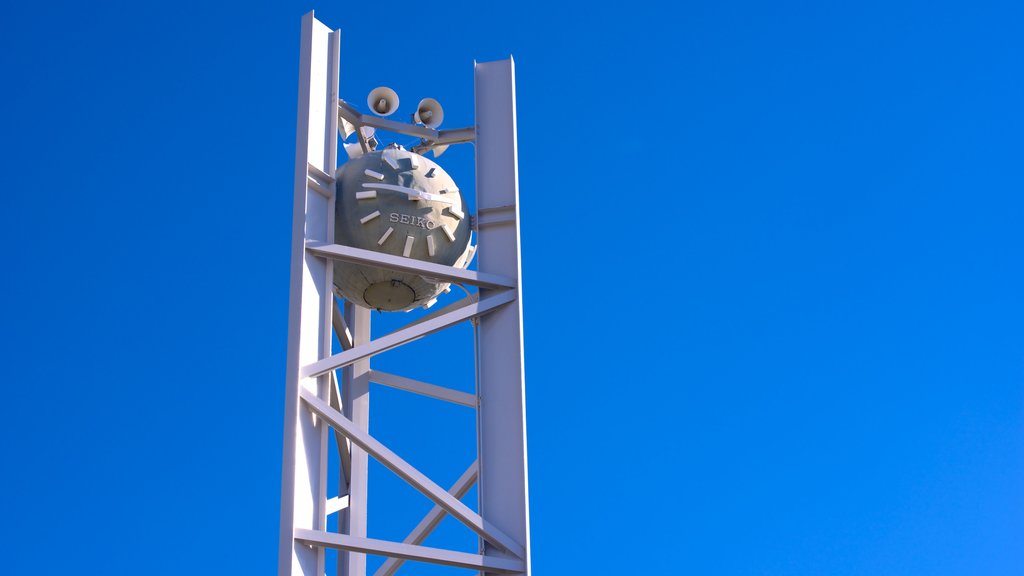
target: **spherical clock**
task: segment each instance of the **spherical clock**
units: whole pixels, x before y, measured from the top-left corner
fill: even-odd
[[[470,254],[471,232],[465,204],[453,179],[437,164],[423,156],[394,145],[353,158],[336,171],[336,200],[335,241],[339,244],[462,268]],[[345,298],[361,306],[384,311],[408,310],[431,302],[449,284],[416,275],[338,261],[334,266],[334,283]]]

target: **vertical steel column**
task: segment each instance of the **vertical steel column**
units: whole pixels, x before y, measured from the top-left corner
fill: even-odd
[[[352,443],[350,474],[348,482],[349,504],[343,515],[343,533],[353,536],[367,537],[367,511],[368,453]],[[362,430],[369,431],[369,384],[370,360],[365,358],[343,369],[343,414]],[[370,324],[371,310],[345,302],[345,319],[352,332],[353,345],[357,346],[370,341]],[[362,553],[341,551],[338,556],[338,575],[343,576],[366,576],[366,555]]]
[[[330,353],[330,332],[324,329],[325,318],[329,327],[333,301],[330,267],[325,259],[308,254],[305,249],[306,240],[333,241],[332,201],[309,189],[307,184],[308,164],[332,175],[336,166],[338,65],[340,32],[331,30],[316,20],[310,11],[302,20],[291,265],[283,455],[281,524],[279,547],[279,576],[321,576],[324,572],[324,552],[296,543],[293,538],[295,528],[326,530],[326,510],[323,496],[326,492],[326,422],[316,421],[310,411],[300,405],[299,390],[306,389],[327,400],[330,386],[329,377],[301,378],[299,368]]]
[[[478,243],[478,271],[503,275],[517,279],[517,300],[480,318],[477,333],[478,392],[480,397],[478,415],[479,491],[481,516],[524,546],[526,553],[524,574],[530,574],[530,563],[522,319],[522,292],[520,260],[517,154],[514,61],[510,60],[480,63],[475,66],[476,144],[476,189],[478,210],[515,210],[515,220],[480,227]],[[482,551],[489,556],[510,556],[485,541]],[[481,299],[486,298],[487,290],[481,290]]]

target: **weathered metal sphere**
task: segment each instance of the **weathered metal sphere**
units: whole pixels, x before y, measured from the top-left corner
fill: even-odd
[[[454,181],[440,166],[425,157],[398,147],[390,147],[354,158],[342,165],[336,172],[336,199],[335,240],[339,244],[451,266],[463,266],[468,255],[471,235],[467,209]],[[449,285],[411,274],[337,261],[334,266],[334,283],[345,298],[361,306],[384,311],[409,310],[429,303]]]

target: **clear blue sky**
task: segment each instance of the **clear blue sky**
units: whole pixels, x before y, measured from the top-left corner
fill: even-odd
[[[1024,79],[1024,9],[1016,2],[855,2],[505,3],[394,3],[59,3],[6,5],[0,28],[0,245],[3,251],[2,525],[4,574],[272,574],[276,568],[282,415],[299,23],[308,9],[343,31],[342,96],[358,103],[379,83],[396,87],[406,108],[425,95],[442,100],[452,128],[472,119],[472,61],[515,56],[517,64],[534,568],[537,574],[866,575],[1003,575],[1024,573]],[[374,432],[444,485],[454,480],[472,457],[472,414],[382,389],[373,396]],[[376,468],[371,536],[401,538],[429,504]],[[451,151],[448,165],[471,192],[470,151]],[[431,544],[473,547],[458,525],[446,525]],[[398,371],[403,352],[379,363]]]

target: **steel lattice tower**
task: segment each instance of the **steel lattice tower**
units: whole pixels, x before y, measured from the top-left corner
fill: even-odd
[[[375,575],[392,575],[406,559],[474,569],[484,574],[530,574],[529,538],[514,66],[511,60],[475,64],[475,120],[473,128],[439,130],[359,114],[339,100],[340,30],[331,30],[308,13],[302,23],[288,337],[279,574],[283,576],[324,576],[326,548],[339,549],[338,575],[366,576],[366,553],[389,558]],[[338,160],[339,119],[421,138],[428,146],[475,142],[477,212],[472,219],[477,235],[477,271],[335,244],[335,172]],[[448,491],[435,483],[369,434],[369,398],[371,381],[477,409],[478,458]],[[479,291],[384,336],[371,339],[369,309],[336,300],[333,266],[338,261],[418,274],[428,278],[478,287]],[[371,369],[371,357],[464,321],[476,321],[476,395],[470,394]],[[367,538],[367,465],[371,456],[434,502],[435,506],[402,543]],[[423,547],[422,542],[445,515],[451,515],[475,532],[481,545],[478,554]],[[340,497],[327,498],[329,434],[335,434],[342,464]],[[479,490],[479,514],[459,500],[475,483]],[[338,532],[328,531],[327,517],[339,513]],[[342,349],[333,351],[332,336],[337,336]]]

